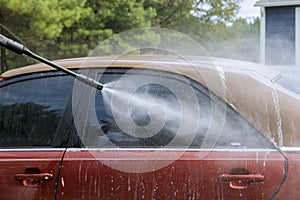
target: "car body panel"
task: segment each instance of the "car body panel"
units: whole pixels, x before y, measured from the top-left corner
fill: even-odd
[[[167,166],[157,170],[143,173],[130,173],[119,170],[118,167],[126,167],[128,171],[141,167],[141,172],[146,165],[159,165],[159,163],[177,156],[176,150],[167,150],[149,155],[149,151],[155,151],[154,149],[150,150],[128,150],[90,149],[87,151],[76,149],[69,149],[66,153],[64,160],[59,183],[57,195],[57,199],[84,199],[88,198],[95,199],[204,199],[251,199],[255,200],[262,199],[269,199],[279,187],[285,171],[284,166],[285,161],[281,154],[273,150],[248,151],[230,150],[209,151],[201,150],[186,151],[181,157]],[[242,170],[249,170],[250,174],[263,175],[264,179],[260,182],[250,183],[244,189],[232,188],[229,181],[224,181],[220,180],[220,176],[234,171],[238,174],[243,174]],[[134,151],[136,156],[131,156]]]
[[[288,175],[285,181],[280,190],[274,199],[279,199],[277,200],[286,199],[299,199],[299,193],[298,188],[300,181],[300,176],[299,178],[300,170],[300,148],[296,148],[292,147],[293,148],[283,148],[284,153],[285,153],[288,160],[289,170]]]
[[[51,150],[41,149],[37,150],[31,149],[14,149],[16,150],[10,149],[12,150],[0,150],[0,181],[1,183],[0,188],[1,198],[8,200],[23,199],[54,199],[54,193],[56,178],[58,174],[58,167],[63,155],[64,149],[58,150],[59,149]],[[33,174],[41,174],[44,173],[48,173],[50,177],[40,181],[30,181],[30,178],[34,178]],[[21,174],[30,175],[27,179],[20,179],[16,176]]]

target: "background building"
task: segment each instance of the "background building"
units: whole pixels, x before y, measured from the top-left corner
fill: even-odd
[[[260,36],[261,42],[261,57],[260,59],[262,63],[273,65],[300,65],[300,0],[259,0],[255,5],[261,7],[261,32]]]

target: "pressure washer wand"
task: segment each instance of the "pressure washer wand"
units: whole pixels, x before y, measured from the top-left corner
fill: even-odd
[[[6,48],[15,53],[22,55],[26,55],[34,59],[44,63],[48,65],[66,73],[67,74],[72,76],[76,78],[80,81],[86,84],[99,90],[103,90],[103,85],[97,81],[82,74],[79,74],[72,71],[66,68],[48,60],[32,52],[27,48],[23,45],[8,38],[0,34],[0,45]]]

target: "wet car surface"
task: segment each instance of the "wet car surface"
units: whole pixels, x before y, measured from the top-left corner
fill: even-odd
[[[5,199],[191,199],[296,199],[300,198],[296,188],[298,184],[299,154],[300,137],[297,133],[300,127],[299,115],[300,99],[298,95],[277,83],[280,78],[280,73],[262,65],[223,59],[213,59],[212,64],[193,58],[200,76],[182,62],[172,59],[153,57],[132,57],[128,56],[112,62],[110,57],[62,60],[57,62],[62,65],[85,74],[104,84],[107,90],[99,91],[78,82],[72,77],[41,64],[34,65],[6,72],[1,76],[0,89],[0,167],[1,195]],[[131,94],[113,92],[132,88]],[[217,84],[216,74],[220,76],[221,84]],[[172,90],[173,85],[178,91]]]

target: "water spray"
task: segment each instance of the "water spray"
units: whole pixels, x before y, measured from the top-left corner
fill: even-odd
[[[102,90],[104,86],[100,83],[97,81],[82,74],[79,74],[72,71],[66,68],[48,60],[32,52],[26,47],[23,45],[4,36],[0,34],[0,45],[13,52],[22,55],[26,55],[32,58],[48,65],[58,70],[65,72],[65,73],[74,77],[78,79],[79,81],[83,83],[99,90]]]

